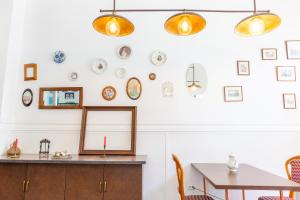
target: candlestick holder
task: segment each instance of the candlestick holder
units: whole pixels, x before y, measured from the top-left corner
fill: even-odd
[[[106,157],[106,145],[104,145],[103,156],[104,157]]]

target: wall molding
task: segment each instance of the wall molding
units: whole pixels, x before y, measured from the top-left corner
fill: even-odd
[[[234,124],[138,124],[137,129],[138,133],[162,133],[179,134],[183,133],[198,134],[240,134],[242,133],[247,135],[260,134],[300,134],[300,124]],[[54,133],[61,134],[59,133],[70,134],[78,134],[80,131],[80,124],[76,123],[0,123],[0,131],[7,133],[18,133],[22,132],[31,133]],[[104,125],[92,124],[92,132],[100,128],[105,128],[114,132],[123,132],[124,128],[129,128],[124,124],[102,124]]]

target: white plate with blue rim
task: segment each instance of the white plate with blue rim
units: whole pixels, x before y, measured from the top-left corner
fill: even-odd
[[[60,64],[64,62],[66,58],[65,53],[64,51],[56,51],[54,54],[54,55],[53,59],[55,63]]]

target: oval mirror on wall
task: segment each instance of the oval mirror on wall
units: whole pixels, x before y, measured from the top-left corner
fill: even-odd
[[[193,63],[195,64],[191,64],[187,69],[186,74],[186,86],[189,93],[192,97],[197,98],[201,97],[204,93],[206,90],[208,82],[207,74],[206,71],[202,65],[197,63]]]
[[[140,98],[142,91],[142,85],[139,79],[135,77],[133,77],[128,80],[126,89],[128,97],[133,100],[136,100]]]

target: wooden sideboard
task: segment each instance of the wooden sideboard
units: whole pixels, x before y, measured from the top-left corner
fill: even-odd
[[[142,165],[146,163],[146,156],[108,156],[104,157],[98,156],[73,156],[72,159],[64,160],[40,159],[38,155],[23,155],[18,159],[10,159],[4,156],[0,157],[0,199],[11,200],[102,200],[142,200]]]

